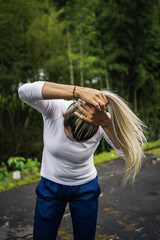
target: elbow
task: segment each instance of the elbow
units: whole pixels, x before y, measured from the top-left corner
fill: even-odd
[[[21,85],[18,89],[18,94],[19,98],[23,101],[26,101],[27,100],[26,93],[27,87],[26,89],[27,84],[25,84]]]

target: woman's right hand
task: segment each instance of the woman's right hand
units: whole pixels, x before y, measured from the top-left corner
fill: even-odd
[[[79,98],[92,105],[95,107],[96,107],[97,110],[102,111],[100,110],[105,110],[105,108],[108,103],[108,101],[106,97],[103,92],[100,91],[95,89],[89,88],[87,88],[76,86],[75,95],[78,99]]]

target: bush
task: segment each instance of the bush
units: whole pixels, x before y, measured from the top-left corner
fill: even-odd
[[[10,171],[8,170],[7,165],[4,164],[6,163],[2,163],[0,169],[0,192],[2,191],[26,184],[38,181],[40,180],[40,176],[39,172],[40,168],[40,163],[39,163],[37,158],[32,159],[30,158],[26,159],[22,157],[10,157],[7,162],[8,162],[8,164]],[[20,170],[21,172],[21,179],[17,180],[18,179],[13,179],[13,171],[15,171],[16,170]]]
[[[23,169],[22,170],[22,175],[26,175],[33,174],[38,172],[40,168],[40,163],[39,163],[37,158],[34,158],[34,160],[30,158],[28,158],[25,164]]]
[[[9,174],[8,172],[7,165],[6,167],[5,163],[2,162],[0,169],[0,181],[6,180],[4,179],[7,178]]]
[[[13,170],[22,170],[23,169],[25,165],[25,160],[26,162],[25,158],[21,157],[10,157],[8,160],[8,166]]]

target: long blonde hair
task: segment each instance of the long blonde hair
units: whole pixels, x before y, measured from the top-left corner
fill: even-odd
[[[114,93],[109,91],[103,91],[103,92],[107,98],[109,103],[108,106],[108,110],[111,116],[111,121],[113,129],[114,134],[119,143],[122,150],[124,154],[125,160],[125,172],[123,180],[124,185],[127,181],[127,180],[131,178],[133,183],[136,175],[140,169],[142,161],[142,159],[144,156],[143,150],[143,146],[146,141],[146,139],[143,132],[145,127],[145,126],[141,120],[135,115],[129,107],[127,103],[120,97]]]
[[[144,156],[143,149],[143,144],[147,141],[144,135],[143,130],[145,126],[142,122],[132,111],[129,107],[127,103],[121,97],[110,91],[103,91],[109,103],[108,106],[108,110],[111,116],[111,121],[113,129],[114,135],[118,141],[121,148],[123,152],[125,159],[125,172],[123,180],[123,184],[125,184],[129,178],[134,182],[136,174],[137,174],[141,166],[142,160]],[[73,138],[78,141],[83,141],[87,140],[93,136],[98,130],[98,126],[93,125],[77,117],[75,114],[76,111],[80,113],[80,112],[75,103],[72,103],[68,108],[65,114],[64,119],[64,124],[65,128],[70,127],[73,135]]]

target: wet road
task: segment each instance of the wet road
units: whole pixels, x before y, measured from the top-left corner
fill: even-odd
[[[160,155],[148,155],[144,162],[140,172],[137,177],[134,186],[128,184],[124,187],[121,186],[122,172],[124,165],[124,160],[119,159],[113,162],[97,166],[98,175],[101,188],[101,193],[99,201],[99,210],[96,236],[95,240],[117,240],[115,239],[124,240],[160,240]],[[34,209],[35,203],[35,190],[36,184],[32,184],[1,193],[0,194],[0,240],[13,240],[32,239]],[[57,240],[73,240],[72,225],[69,210],[67,206],[59,231],[57,238]]]

